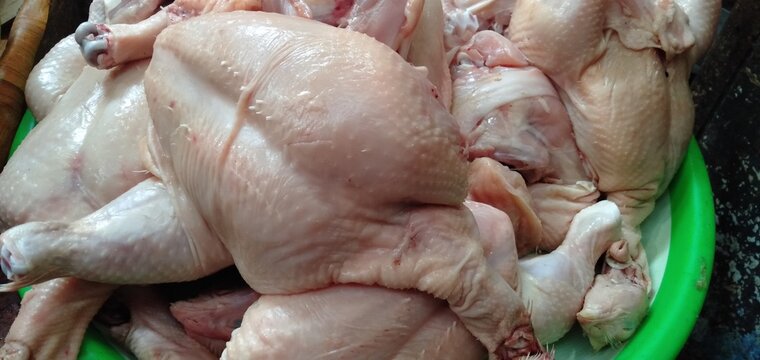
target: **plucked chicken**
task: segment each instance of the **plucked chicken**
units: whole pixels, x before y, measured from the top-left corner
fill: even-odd
[[[94,2],[89,21],[54,48],[30,78],[30,108],[44,121],[20,150],[58,146],[58,156],[25,155],[44,165],[35,174],[46,181],[28,184],[23,157],[0,179],[21,192],[0,202],[0,219],[9,230],[0,235],[2,269],[12,281],[4,290],[58,277],[28,295],[5,354],[72,358],[83,328],[115,286],[96,283],[143,284],[193,280],[234,264],[252,289],[173,304],[171,311],[183,328],[171,319],[166,302],[146,288],[128,287],[117,297],[130,308],[132,320],[110,330],[141,358],[156,358],[158,353],[220,355],[224,358],[297,357],[307,352],[330,358],[479,358],[486,351],[498,359],[541,353],[541,345],[559,340],[578,319],[595,348],[627,339],[647,310],[648,271],[638,229],[679,165],[693,116],[687,84],[688,71],[709,45],[719,3],[688,1],[482,1],[450,0],[338,1],[180,0],[156,12],[157,0]],[[48,322],[51,332],[32,331],[33,317],[61,304],[69,308]],[[134,124],[101,122],[113,109],[118,103],[117,118],[151,119]],[[604,274],[593,277],[598,257],[607,252]],[[303,18],[248,12],[218,13],[244,9],[274,11]],[[141,99],[118,95],[127,86],[138,90]],[[122,65],[107,73],[84,67],[84,60],[101,69]],[[76,323],[70,334],[52,323],[67,324]],[[61,74],[55,73],[54,63],[69,64]],[[149,61],[144,90],[140,82]],[[80,290],[85,300],[72,301]],[[556,249],[549,254],[521,256]]]
[[[693,107],[687,81],[692,66],[710,43],[720,8],[720,1],[640,1],[630,0],[618,1],[596,0],[573,1],[553,0],[547,1],[517,0],[508,30],[510,38],[525,55],[530,63],[543,71],[555,83],[572,122],[577,145],[589,165],[597,188],[620,207],[624,226],[622,241],[608,252],[606,273],[597,280],[598,287],[592,290],[578,318],[595,348],[625,340],[633,333],[647,311],[650,284],[646,256],[640,242],[639,224],[652,212],[656,198],[663,193],[683,158],[693,123]]]
[[[139,135],[145,132],[148,122],[145,94],[141,82],[148,62],[141,62],[112,73],[86,67],[59,102],[33,131],[9,161],[0,177],[0,187],[6,190],[0,193],[0,218],[5,226],[48,220],[71,221],[88,214],[148,177],[137,151]],[[25,297],[19,314],[6,338],[6,347],[27,347],[34,356],[44,358],[66,353],[75,355],[85,328],[94,314],[113,288],[109,285],[95,284],[74,279],[58,279],[36,286]]]
[[[244,326],[235,331],[226,353],[231,358],[291,358],[307,352],[321,358],[338,359],[364,357],[381,359],[398,358],[420,359],[424,358],[481,359],[484,351],[444,304],[420,293],[356,286],[337,286],[322,290],[293,295],[266,295],[243,315],[240,307],[233,307],[241,313],[222,317],[236,319],[242,317]],[[611,202],[603,201],[579,212],[564,243],[553,253],[521,260],[518,268],[504,268],[505,279],[519,275],[522,300],[532,309],[531,317],[540,340],[545,343],[553,342],[569,331],[575,320],[575,315],[582,305],[584,295],[594,279],[594,266],[609,245],[620,237],[621,225],[619,211]],[[220,297],[239,298],[246,295],[245,290],[219,295],[215,298],[207,297],[190,304],[182,304],[195,319],[210,319],[209,312],[218,313],[215,305]],[[503,227],[504,219],[478,217],[479,207],[488,205],[468,204],[479,220],[480,233],[505,233],[489,231],[486,226]],[[511,257],[502,251],[487,251],[489,262]],[[196,330],[210,321],[196,320],[192,325]],[[511,245],[514,254],[514,242],[503,242],[502,245]],[[189,315],[181,314],[177,317],[183,319]],[[227,326],[225,330],[232,333],[232,327]]]
[[[540,351],[529,322],[529,316],[516,292],[486,262],[471,213],[461,205],[466,193],[466,162],[455,121],[431,93],[432,83],[391,49],[368,36],[303,19],[256,12],[210,14],[173,25],[159,35],[144,83],[154,125],[148,144],[158,179],[148,179],[91,215],[73,223],[33,222],[16,227],[2,234],[4,261],[14,286],[65,275],[112,283],[148,283],[189,280],[207,275],[234,262],[248,284],[261,294],[290,294],[341,283],[377,284],[391,288],[416,288],[447,301],[465,325],[496,357],[511,357]],[[200,105],[189,88],[201,88],[207,102]],[[363,92],[364,84],[379,84],[377,93]],[[114,272],[114,264],[130,264]],[[208,41],[192,42],[202,34]],[[55,256],[55,251],[64,251],[68,256]],[[270,41],[250,41],[264,37]]]
[[[0,217],[2,229],[27,222],[48,220],[72,221],[88,214],[148,177],[138,152],[138,141],[144,137],[149,118],[142,80],[148,62],[136,62],[111,73],[87,68],[72,34],[59,42],[33,69],[25,90],[30,110],[40,123],[21,145],[0,175]],[[0,356],[15,354],[16,358],[75,358],[86,327],[100,306],[114,289],[112,285],[99,284],[72,278],[63,278],[39,284],[25,294],[20,311],[7,335]],[[158,8],[158,1],[127,1],[115,3],[98,0],[91,3],[89,20],[113,23],[132,23],[146,18]]]

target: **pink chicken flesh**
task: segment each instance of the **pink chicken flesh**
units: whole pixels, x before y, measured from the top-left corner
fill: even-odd
[[[148,177],[139,155],[139,142],[144,136],[148,121],[147,105],[141,81],[148,62],[131,64],[112,72],[87,69],[72,35],[59,42],[33,69],[25,90],[30,110],[40,124],[35,128],[16,152],[0,176],[0,187],[13,190],[0,193],[0,223],[5,227],[32,221],[50,220],[69,221],[88,214]],[[12,354],[18,358],[43,358],[72,359],[76,358],[85,329],[94,314],[114,289],[113,285],[98,284],[73,278],[63,278],[39,284],[26,293],[19,313],[6,337],[6,343],[0,351],[0,357]],[[141,21],[157,10],[159,2],[154,0],[128,0],[117,2],[97,0],[90,5],[89,20],[110,23],[131,23]]]
[[[90,213],[149,176],[145,169],[137,151],[140,135],[145,133],[148,123],[148,114],[144,90],[141,83],[148,62],[141,62],[110,73],[86,67],[44,119],[23,142],[0,175],[0,187],[9,191],[0,192],[0,220],[6,227],[33,221],[71,221]],[[57,279],[34,287],[25,297],[21,309],[6,338],[7,346],[25,347],[35,358],[74,358],[85,329],[91,318],[113,289],[112,285],[101,285],[75,279]]]
[[[177,0],[143,21],[133,24],[121,24],[111,25],[89,21],[81,24],[75,32],[75,38],[80,47],[83,56],[90,65],[103,69],[109,68],[132,61],[151,57],[156,36],[169,26],[203,14],[237,11],[260,11],[275,12],[318,20],[333,25],[339,25],[355,31],[367,34],[404,54],[407,52],[410,42],[423,8],[423,0],[390,0],[386,1],[366,0],[350,1],[296,0]]]
[[[149,146],[159,180],[148,179],[107,206],[74,223],[27,223],[3,234],[3,259],[15,287],[52,276],[72,275],[91,280],[118,283],[152,283],[195,279],[234,263],[248,284],[259,293],[284,295],[322,288],[338,283],[376,284],[397,289],[416,288],[447,301],[469,331],[497,358],[510,358],[540,351],[519,296],[486,261],[471,212],[461,206],[466,194],[467,169],[457,125],[431,92],[432,84],[391,49],[368,36],[306,20],[255,11],[205,15],[167,28],[157,39],[153,57],[144,81],[154,126]],[[198,88],[207,99],[200,105],[188,88]],[[106,271],[116,263],[130,264],[127,271]],[[367,92],[364,84],[379,84],[377,91]],[[98,243],[74,240],[81,237],[98,238]],[[209,40],[201,43],[189,41],[202,35]],[[66,251],[70,257],[54,256],[55,251]],[[98,252],[86,250],[97,245]]]
[[[218,355],[229,339],[223,358],[288,357],[317,352],[328,358],[355,357],[369,352],[378,357],[478,358],[484,344],[492,358],[512,358],[540,351],[539,343],[554,342],[567,332],[577,317],[595,348],[627,339],[647,309],[648,271],[638,229],[679,164],[693,115],[687,83],[688,71],[709,44],[717,13],[715,2],[583,1],[559,14],[534,1],[367,1],[222,1],[180,0],[152,16],[157,0],[119,2],[116,11],[100,0],[92,4],[90,21],[136,23],[132,25],[83,24],[75,36],[61,42],[37,68],[30,89],[30,107],[43,117],[85,120],[51,121],[44,139],[56,132],[75,134],[60,153],[40,172],[74,173],[74,191],[62,192],[60,179],[41,185],[68,206],[32,194],[53,208],[24,207],[23,195],[12,195],[0,212],[0,221],[13,228],[1,235],[3,271],[13,280],[3,291],[65,275],[117,285],[192,280],[234,263],[251,286],[265,295],[242,315],[250,300],[233,302],[243,326],[233,334],[230,323],[215,330],[190,326],[188,312],[176,311],[190,337],[210,346]],[[118,133],[84,115],[66,114],[57,107],[100,76],[71,52],[78,41],[87,60],[98,67],[111,67],[156,54],[145,82],[153,124],[115,142]],[[159,352],[207,354],[172,322],[160,301],[142,302],[139,289],[121,292],[135,318],[118,337],[148,359]],[[68,278],[49,282],[35,292],[49,292],[57,302],[80,290],[92,295],[58,318],[77,317],[80,330],[114,287]],[[82,330],[44,344],[19,322],[2,351],[72,352]],[[207,15],[184,24],[180,22],[204,13],[226,12],[239,9],[276,11],[366,33],[400,53],[400,57],[369,38],[305,21],[264,14]],[[464,155],[473,158],[488,156],[519,169],[529,182],[513,187],[506,168],[492,160],[476,159],[469,197],[498,207],[462,199],[467,189]],[[622,146],[620,139],[633,136],[645,117],[648,140]],[[26,317],[54,303],[30,295]],[[589,292],[597,258],[607,250],[607,265]],[[97,157],[84,157],[109,142],[128,145]],[[596,186],[623,211],[622,241],[610,247],[620,236],[620,211],[610,201],[599,202]],[[550,30],[582,22],[579,32],[554,34]],[[535,248],[556,251],[516,261],[518,256]],[[372,327],[346,332],[347,323],[373,323]],[[82,134],[111,134],[89,145]],[[72,153],[78,155],[68,167],[53,163]],[[57,78],[52,63],[72,65]],[[12,183],[21,179],[19,171],[2,174]],[[452,85],[446,66],[456,54]],[[145,119],[144,93],[135,106]],[[464,138],[446,112],[450,105]],[[377,84],[377,90],[367,95],[362,84]],[[203,44],[190,41],[195,35],[214,40]],[[123,179],[122,167],[139,169]],[[632,91],[651,95],[637,98],[623,95]],[[201,92],[207,100],[202,106],[193,100]],[[91,99],[100,112],[114,111]],[[557,53],[571,60],[559,65]],[[47,147],[42,140],[27,146]],[[508,33],[514,44],[498,33]]]
[[[693,126],[693,107],[687,81],[691,67],[711,41],[720,7],[720,1],[642,1],[630,0],[616,1],[518,0],[511,18],[508,35],[531,63],[550,77],[557,86],[571,119],[578,147],[589,165],[597,188],[620,207],[624,226],[622,246],[613,246],[607,258],[606,280],[596,280],[600,288],[592,291],[584,306],[578,317],[595,348],[625,340],[633,333],[646,312],[649,281],[647,260],[640,242],[639,224],[651,213],[656,198],[664,192],[682,159]]]
[[[226,355],[230,358],[295,358],[306,352],[323,359],[338,359],[362,357],[377,359],[403,358],[416,359],[481,359],[485,352],[444,303],[421,293],[360,286],[334,286],[327,289],[291,295],[266,295],[244,314],[246,308],[257,296],[250,290],[239,290],[202,296],[196,299],[173,304],[172,311],[193,337],[202,336],[206,339],[229,340],[243,318],[244,328],[236,331]],[[513,233],[503,213],[487,205],[473,202],[466,203],[475,215],[489,262],[516,288],[519,284],[522,301],[532,309],[531,320],[542,343],[554,342],[567,332],[575,321],[575,314],[581,308],[585,292],[594,280],[594,267],[601,254],[620,236],[620,217],[616,205],[603,201],[580,212],[574,220],[567,238],[557,250],[549,254],[521,260],[518,272]]]
[[[454,92],[452,111],[463,133],[467,134],[469,156],[473,158],[480,157],[491,157],[521,172],[529,184],[540,180],[567,183],[588,179],[575,143],[570,120],[551,82],[536,68],[528,65],[522,53],[507,39],[492,31],[482,31],[474,35],[471,41],[461,47],[453,70]]]

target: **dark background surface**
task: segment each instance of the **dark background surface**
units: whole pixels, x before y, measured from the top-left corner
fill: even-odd
[[[716,221],[716,247],[714,267],[705,304],[692,334],[678,359],[760,359],[760,71],[760,0],[724,0],[725,13],[719,36],[691,80],[696,109],[695,134],[706,162],[715,199]],[[47,29],[37,58],[45,54],[58,40],[71,33],[86,16],[89,0],[53,0]],[[16,294],[0,294],[0,344],[18,308]]]
[[[716,247],[714,267],[705,305],[689,340],[678,359],[760,359],[760,72],[760,1],[751,0],[724,2],[724,7],[730,11],[714,44],[691,83],[695,98],[696,110],[695,134],[706,162],[715,200],[716,222]]]

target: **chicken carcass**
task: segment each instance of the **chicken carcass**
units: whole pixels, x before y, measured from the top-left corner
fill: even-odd
[[[589,179],[575,143],[570,120],[553,86],[540,70],[528,65],[524,56],[509,40],[492,31],[481,31],[474,35],[471,41],[461,47],[453,70],[454,90],[452,113],[467,137],[470,158],[491,157],[521,172],[529,184],[539,181],[557,182],[570,184]]]
[[[561,244],[573,218],[578,211],[596,201],[599,194],[591,182],[575,142],[570,120],[553,85],[540,70],[528,65],[527,59],[515,45],[498,33],[491,31],[480,31],[473,36],[467,44],[461,46],[457,54],[457,64],[453,66],[454,94],[452,112],[468,142],[468,153],[473,162],[471,180],[480,184],[471,195],[474,199],[494,205],[508,213],[515,223],[518,234],[518,249],[521,255],[537,249],[551,251]],[[495,162],[477,161],[482,157],[490,157],[520,172],[526,181],[519,176],[510,176],[511,172]],[[532,194],[534,187],[552,191],[535,191],[542,196],[533,201],[525,188],[526,182]],[[547,211],[547,204],[556,204],[557,211]],[[569,194],[584,201],[577,201],[567,198]],[[519,196],[511,196],[519,189],[523,189]],[[524,211],[509,210],[522,207]]]
[[[148,177],[137,150],[139,135],[146,131],[149,118],[144,91],[141,81],[148,62],[141,62],[110,72],[86,68],[41,123],[33,130],[11,158],[0,176],[0,187],[7,190],[0,193],[0,219],[5,227],[33,221],[70,221],[88,214]],[[94,314],[113,289],[112,285],[103,285],[72,279],[57,279],[34,287],[24,298],[20,311],[8,334],[4,351],[10,348],[27,348],[35,358],[54,358],[68,353],[71,359],[75,356],[85,329]]]
[[[3,265],[13,283],[3,287],[7,289],[53,276],[75,276],[94,281],[117,283],[151,283],[189,280],[207,275],[234,262],[247,283],[259,293],[286,295],[343,283],[376,284],[391,288],[416,288],[445,300],[470,331],[497,357],[508,358],[540,351],[533,335],[528,315],[517,294],[485,260],[472,214],[461,205],[466,194],[467,164],[455,120],[431,94],[432,84],[393,50],[365,35],[308,20],[259,12],[209,14],[170,26],[158,36],[150,66],[144,82],[154,125],[149,148],[160,180],[148,179],[98,211],[73,223],[40,222],[21,225],[3,233]],[[377,84],[377,91],[366,91],[367,84]],[[208,42],[189,41],[202,35]],[[203,105],[196,100],[203,93]]]
[[[191,333],[210,338],[231,340],[224,356],[230,358],[296,358],[305,353],[324,359],[368,358],[377,359],[403,358],[416,359],[481,359],[485,351],[444,304],[419,292],[390,290],[376,287],[341,285],[321,290],[291,295],[266,295],[243,315],[246,309],[238,305],[250,304],[255,294],[250,290],[231,291],[173,304],[172,311]],[[620,218],[618,208],[609,201],[603,201],[580,212],[574,220],[567,238],[555,252],[520,260],[519,283],[514,237],[505,214],[487,205],[473,202],[466,203],[475,215],[488,257],[488,261],[515,287],[520,286],[522,300],[532,309],[531,318],[541,343],[550,343],[562,336],[575,323],[575,315],[582,305],[584,295],[594,278],[594,266],[599,258],[620,235]],[[241,320],[245,326],[233,332]],[[219,304],[232,304],[223,309]]]
[[[578,1],[556,0],[547,1],[518,0],[509,27],[510,38],[522,51],[533,65],[539,68],[555,82],[572,121],[578,147],[590,166],[597,188],[621,208],[624,227],[622,245],[613,246],[607,257],[607,281],[598,278],[600,288],[592,291],[578,317],[595,348],[627,339],[634,331],[646,312],[649,281],[646,257],[640,242],[639,224],[653,211],[655,199],[664,192],[683,157],[693,123],[693,108],[687,82],[691,66],[710,42],[720,7],[720,1],[698,1],[590,0]]]

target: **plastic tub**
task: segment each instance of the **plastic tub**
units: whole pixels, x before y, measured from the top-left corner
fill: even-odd
[[[671,359],[676,357],[691,333],[703,304],[712,270],[715,245],[715,222],[712,192],[704,161],[696,142],[692,137],[685,159],[667,191],[657,202],[654,212],[642,226],[642,240],[648,255],[652,277],[654,295],[649,313],[634,336],[619,348],[607,348],[597,352],[593,351],[577,326],[559,342],[553,345],[557,359],[613,359],[628,360],[654,358]],[[106,360],[130,358],[121,352],[96,330],[91,327],[86,334],[79,355],[79,360]],[[20,126],[12,147],[12,152],[34,126],[34,118],[27,112]]]

